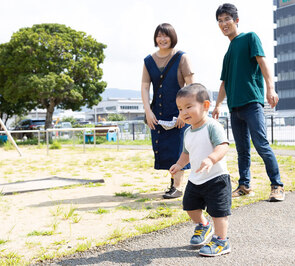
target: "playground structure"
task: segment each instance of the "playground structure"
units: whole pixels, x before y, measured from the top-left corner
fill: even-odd
[[[0,119],[0,124],[1,128],[5,131],[5,133],[10,141],[11,141],[14,146],[18,152],[21,157],[22,155],[22,154],[13,138],[12,137],[10,133],[7,129],[1,118]]]

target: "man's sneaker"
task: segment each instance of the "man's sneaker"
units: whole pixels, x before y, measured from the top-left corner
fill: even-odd
[[[211,241],[200,249],[199,254],[203,256],[208,256],[212,257],[221,255],[229,253],[231,251],[228,239],[224,240],[221,240],[218,236],[218,238],[214,236],[215,237],[212,237]]]
[[[195,228],[194,234],[191,239],[190,242],[191,245],[196,246],[204,244],[212,235],[213,233],[213,228],[210,222],[209,223],[207,226],[205,226],[201,223],[198,224]]]
[[[269,199],[270,202],[283,201],[285,199],[285,195],[284,188],[281,186],[272,185],[271,187],[271,191]]]
[[[242,185],[240,185],[237,189],[232,192],[232,196],[233,198],[237,198],[241,196],[253,196],[254,194],[254,193],[251,188],[247,188],[246,186]]]
[[[182,191],[177,190],[176,188],[172,186],[168,191],[167,190],[163,196],[164,199],[172,199],[180,197],[183,195]]]

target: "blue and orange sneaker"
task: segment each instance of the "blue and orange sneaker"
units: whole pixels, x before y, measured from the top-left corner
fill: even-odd
[[[211,237],[214,231],[212,226],[210,222],[209,223],[207,226],[205,226],[201,223],[197,224],[197,225],[195,228],[194,234],[191,239],[190,242],[191,245],[196,246],[204,244],[208,239],[210,237]]]
[[[223,240],[218,237],[213,236],[210,242],[202,247],[199,252],[200,255],[204,256],[208,256],[212,257],[221,255],[229,253],[231,251],[228,239]]]

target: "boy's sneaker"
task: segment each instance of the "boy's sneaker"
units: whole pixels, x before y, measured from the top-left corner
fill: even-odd
[[[167,190],[163,196],[164,199],[172,199],[180,197],[183,195],[182,191],[177,190],[173,185],[168,191]]]
[[[221,255],[229,253],[231,251],[228,239],[224,240],[221,240],[218,236],[218,238],[214,236],[215,237],[212,237],[211,241],[200,249],[199,254],[203,256],[208,256],[212,257]]]
[[[253,196],[254,194],[254,193],[251,188],[248,188],[244,185],[240,185],[237,189],[232,192],[232,196],[233,198],[237,198],[241,196]]]
[[[281,186],[272,185],[271,187],[271,191],[269,199],[270,203],[271,202],[283,201],[285,199],[285,195],[284,188]]]
[[[196,246],[204,244],[208,239],[210,237],[211,237],[214,231],[213,232],[213,228],[210,222],[209,223],[207,226],[205,226],[201,223],[198,224],[195,228],[194,234],[191,239],[190,242],[191,245]]]

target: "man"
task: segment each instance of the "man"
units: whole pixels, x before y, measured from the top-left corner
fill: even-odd
[[[250,172],[251,157],[250,152],[250,136],[258,153],[263,159],[267,173],[271,182],[271,191],[269,201],[283,201],[285,197],[285,193],[281,179],[278,164],[275,156],[266,138],[266,133],[263,108],[264,104],[264,79],[267,87],[266,96],[268,102],[273,109],[276,106],[279,100],[273,86],[273,81],[268,67],[266,63],[264,52],[259,37],[254,33],[239,33],[238,28],[239,17],[237,8],[231,4],[224,4],[219,6],[216,12],[216,19],[223,34],[229,38],[230,44],[227,52],[224,57],[221,78],[222,82],[220,88],[215,108],[212,114],[214,118],[218,119],[220,111],[220,106],[226,95],[227,102],[231,115],[231,125],[238,155],[239,179],[239,184],[237,189],[233,191],[232,197],[238,197],[253,194],[250,184],[251,177]]]

